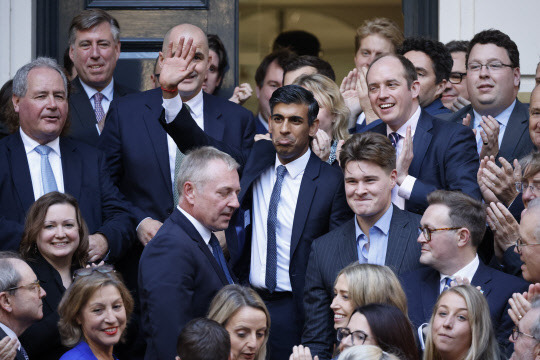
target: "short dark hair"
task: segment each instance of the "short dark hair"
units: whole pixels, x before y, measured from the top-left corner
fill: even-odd
[[[411,360],[418,358],[418,352],[412,328],[406,315],[395,306],[387,304],[370,304],[357,308],[352,314],[359,313],[365,316],[376,342],[383,351],[389,352],[395,354],[404,359]]]
[[[512,66],[516,68],[516,67],[520,67],[519,53],[518,48],[515,42],[506,34],[498,30],[494,29],[489,29],[480,32],[476,34],[470,42],[468,48],[466,56],[466,63],[468,64],[469,55],[473,47],[477,44],[493,44],[500,47],[504,48],[507,52]]]
[[[288,85],[279,88],[274,91],[269,101],[272,114],[275,105],[280,103],[285,104],[303,104],[308,106],[308,124],[311,126],[317,117],[319,110],[318,102],[316,101],[312,92],[303,88],[303,87],[296,85]]]
[[[464,227],[468,229],[471,235],[471,243],[473,247],[478,248],[484,236],[486,229],[486,210],[483,203],[459,191],[436,190],[429,194],[427,198],[429,206],[439,204],[448,207],[449,211],[450,226],[455,227]]]
[[[268,68],[273,61],[276,61],[279,66],[283,69],[290,60],[294,57],[294,53],[286,49],[282,49],[273,52],[266,56],[265,57],[257,69],[255,75],[255,80],[258,87],[260,88],[264,85],[264,81]]]
[[[456,52],[463,52],[467,53],[469,44],[469,41],[461,40],[454,40],[445,44],[446,49],[448,50],[450,54]]]
[[[215,52],[218,56],[218,69],[217,69],[219,77],[223,78],[224,75],[228,66],[228,62],[227,53],[222,41],[221,40],[218,35],[214,34],[207,34],[208,41],[208,45],[209,49]]]
[[[376,164],[389,173],[396,168],[396,151],[387,137],[381,134],[372,132],[364,132],[366,133],[353,134],[343,145],[339,156],[340,164],[344,172],[348,163],[354,161],[368,161]]]
[[[366,75],[366,79],[372,66],[378,61],[383,58],[388,57],[393,57],[399,60],[403,67],[404,72],[403,74],[407,82],[408,88],[411,89],[412,83],[418,79],[418,76],[415,68],[411,61],[402,55],[398,54],[382,54],[377,56],[369,66],[368,71]]]
[[[287,49],[300,56],[305,55],[318,56],[320,51],[320,42],[316,36],[308,32],[301,30],[294,30],[290,31],[286,31],[279,34],[274,41],[273,46],[273,51],[283,49]]]
[[[436,78],[436,83],[439,83],[449,78],[453,65],[453,61],[449,51],[446,48],[441,42],[421,37],[409,37],[404,40],[402,44],[398,49],[398,53],[402,55],[410,51],[419,51],[424,53],[431,59]]]
[[[83,31],[88,30],[102,23],[108,23],[111,28],[111,33],[114,40],[117,43],[120,39],[120,27],[118,22],[115,18],[105,11],[100,9],[94,8],[96,9],[88,9],[81,12],[72,19],[69,30],[69,46],[74,46],[77,31]]]
[[[315,68],[318,74],[326,76],[335,82],[335,73],[331,65],[326,61],[318,57],[314,56],[307,55],[303,55],[294,58],[286,64],[283,69],[284,73],[284,78],[286,73],[292,71],[296,70],[300,68],[309,66]]]
[[[230,334],[220,324],[213,320],[205,318],[196,318],[187,323],[180,333],[177,342],[177,353],[181,360],[227,360],[231,350]]]

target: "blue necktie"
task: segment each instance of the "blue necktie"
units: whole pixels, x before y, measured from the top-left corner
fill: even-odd
[[[402,136],[397,133],[398,132],[390,132],[392,133],[388,134],[388,138],[389,138],[391,142],[393,147],[396,148],[397,148],[397,144]]]
[[[48,155],[53,150],[49,146],[43,145],[38,145],[34,150],[41,155],[41,171],[44,194],[46,194],[53,191],[57,191],[57,186],[52,168],[49,161]]]
[[[275,291],[277,280],[277,252],[276,237],[277,215],[278,206],[280,198],[282,184],[285,175],[287,171],[285,166],[279,165],[277,168],[277,176],[270,199],[267,222],[267,250],[266,273],[265,284],[268,290],[271,292]]]
[[[443,292],[447,290],[451,287],[451,282],[454,280],[450,277],[445,277],[444,280],[445,280],[445,284],[443,288]]]
[[[220,266],[225,274],[226,277],[229,283],[230,284],[234,284],[234,282],[229,272],[225,258],[217,237],[212,233],[211,236],[209,243],[211,245],[212,249],[213,255],[217,262]]]
[[[23,356],[25,360],[29,360],[29,358],[27,354],[27,353],[22,345],[20,347],[20,352],[22,356]]]

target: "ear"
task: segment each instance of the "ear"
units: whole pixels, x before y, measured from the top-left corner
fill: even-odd
[[[208,57],[206,69],[207,71],[210,68],[211,64],[212,57],[208,52]]]
[[[411,85],[411,90],[413,99],[414,98],[418,98],[418,97],[420,90],[420,84],[418,80],[415,80]]]
[[[268,119],[268,133],[272,134],[272,126],[270,126],[272,119],[272,115],[270,115]]]
[[[319,120],[317,119],[315,119],[309,129],[309,136],[314,138],[319,128]]]
[[[115,53],[116,61],[118,61],[121,50],[121,42],[119,41],[115,44],[114,48],[115,46],[116,55]]]
[[[20,98],[18,96],[14,95],[12,95],[12,101],[14,109],[16,113],[19,113],[19,108]]]
[[[438,85],[437,83],[437,87],[436,94],[438,98],[444,91],[446,87],[448,81],[445,79],[443,79]]]
[[[516,87],[520,85],[520,67],[512,69],[514,70],[513,76],[514,74],[514,86],[516,86]]]
[[[12,312],[12,305],[11,300],[7,292],[0,292],[0,308],[9,313]]]
[[[390,179],[392,184],[392,188],[396,185],[397,179],[397,170],[395,169],[393,169],[390,174]]]
[[[70,45],[69,50],[69,56],[72,62],[74,62],[74,45]]]
[[[158,63],[160,68],[162,68],[163,63],[164,59],[163,52],[161,51],[159,52],[159,56]]]
[[[469,244],[471,244],[471,235],[470,230],[464,227],[458,230],[457,231],[457,235],[459,236],[458,243],[458,247],[463,247]]]
[[[255,86],[256,97],[259,98],[260,94],[260,88],[257,86]]]
[[[196,187],[194,183],[190,181],[186,181],[183,186],[183,193],[182,197],[191,205],[194,205],[196,196]]]

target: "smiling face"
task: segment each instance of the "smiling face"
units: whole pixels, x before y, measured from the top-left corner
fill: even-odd
[[[469,99],[467,88],[467,77],[463,75],[461,82],[457,84],[454,84],[449,81],[446,82],[446,86],[441,99],[446,108],[451,108],[452,104],[457,100],[458,96],[460,96],[465,99]],[[451,54],[453,61],[453,65],[451,73],[466,73],[466,65],[465,61],[466,53],[462,51],[458,51],[456,52],[452,52]]]
[[[391,41],[385,37],[378,34],[373,34],[367,36],[360,41],[360,46],[354,58],[355,64],[358,69],[369,66],[373,61],[376,57],[382,54],[394,53],[395,49]]]
[[[286,164],[297,159],[307,152],[309,147],[310,137],[314,137],[318,129],[319,123],[316,118],[311,126],[308,124],[308,106],[305,104],[289,104],[279,103],[274,106],[269,122],[269,131],[272,136],[272,141],[276,150],[279,159],[282,164]]]
[[[58,260],[69,258],[70,260],[77,249],[80,241],[79,236],[79,226],[77,222],[76,211],[74,207],[69,203],[51,205],[48,209],[45,217],[43,227],[38,236],[36,244],[39,251],[48,262],[53,264]]]
[[[75,42],[70,47],[69,55],[73,62],[78,75],[83,82],[99,91],[106,87],[112,79],[115,67],[120,54],[120,42],[116,42],[113,37],[110,24],[105,21],[87,30],[76,32]]]
[[[96,348],[106,350],[110,349],[119,342],[122,334],[126,327],[127,319],[126,311],[124,305],[120,292],[114,285],[105,285],[95,291],[81,311],[78,319],[85,339],[90,346]]]
[[[436,312],[434,316],[433,325],[431,331],[434,344],[436,348],[444,358],[455,359],[463,359],[471,345],[472,339],[468,310],[464,299],[460,295],[451,292],[443,294]]]
[[[213,94],[218,86],[221,84],[222,78],[220,75],[218,70],[219,66],[219,58],[216,52],[210,49],[209,52],[210,61],[209,64],[210,64],[202,87],[203,91],[209,94]]]
[[[505,67],[495,71],[491,69],[487,70],[485,66],[478,71],[467,71],[467,85],[468,91],[473,108],[482,115],[486,115],[496,116],[512,104],[517,95],[520,79],[520,68],[515,68]],[[507,52],[505,49],[494,44],[475,44],[469,53],[468,64],[474,63],[485,64],[493,62],[498,62],[509,65],[511,63]]]
[[[53,140],[59,136],[65,124],[68,112],[68,104],[66,91],[62,77],[58,72],[50,68],[34,68],[28,73],[27,82],[27,92],[23,97],[13,96],[13,103],[15,111],[19,114],[19,121],[21,128],[26,135],[43,145]]]
[[[357,331],[363,331],[367,336],[363,344],[352,343],[352,335],[343,338],[339,345],[340,353],[351,346],[362,345],[371,345],[378,346],[377,342],[372,332],[368,322],[366,318],[363,314],[356,312],[351,317],[349,322],[347,326],[351,333]]]
[[[235,360],[254,360],[258,354],[267,334],[267,322],[266,315],[262,310],[254,308],[248,306],[244,306],[237,311],[227,322],[225,328],[229,332],[231,343],[231,354]]]
[[[394,57],[389,56],[381,58],[372,65],[367,75],[368,88],[369,96],[372,107],[383,122],[385,122],[394,132],[398,129],[413,115],[417,108],[418,104],[417,98],[419,93],[420,86],[418,81],[414,81],[409,89],[404,72],[404,68],[400,61]]]
[[[446,86],[446,80],[437,83],[434,65],[430,57],[426,53],[419,51],[409,51],[403,55],[412,62],[415,67],[420,85],[419,102],[422,107],[425,107],[429,105],[438,98],[439,98]]]
[[[349,321],[350,316],[354,310],[354,307],[349,295],[348,282],[346,276],[342,274],[338,276],[336,283],[334,287],[334,298],[330,306],[334,313],[334,328],[346,327]]]

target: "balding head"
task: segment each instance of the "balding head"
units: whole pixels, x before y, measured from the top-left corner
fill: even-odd
[[[172,39],[173,43],[173,52],[176,48],[176,46],[180,37],[184,36],[186,39],[190,37],[194,39],[194,44],[200,45],[202,50],[206,49],[206,53],[208,53],[208,44],[207,37],[203,30],[198,27],[194,25],[188,24],[181,24],[171,28],[166,34],[165,33],[162,50],[165,54],[167,49],[168,44]]]

